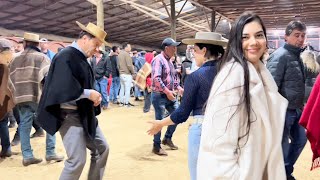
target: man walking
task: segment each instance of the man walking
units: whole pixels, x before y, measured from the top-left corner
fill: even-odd
[[[165,109],[171,114],[178,107],[178,103],[174,95],[174,91],[177,90],[182,91],[182,89],[179,85],[176,72],[172,63],[170,60],[175,54],[177,50],[177,46],[179,46],[182,42],[177,42],[170,38],[167,38],[163,40],[161,47],[163,51],[152,60],[152,92],[151,96],[152,101],[155,111],[155,116],[156,120],[162,120],[165,116]],[[172,136],[176,128],[176,125],[169,125],[164,138],[162,144],[169,146],[172,150],[176,150],[179,148],[173,144],[172,140]],[[161,148],[161,131],[154,136],[152,152],[158,155],[165,156],[168,154]]]
[[[86,148],[90,149],[91,153],[91,162],[88,175],[88,179],[99,180],[103,178],[109,152],[109,147],[105,138],[98,124],[96,117],[101,111],[99,105],[102,99],[101,94],[94,89],[94,77],[93,72],[87,60],[88,57],[99,51],[99,47],[103,44],[107,44],[104,40],[107,34],[104,30],[92,23],[85,26],[78,22],[77,23],[82,30],[79,35],[78,39],[70,46],[65,48],[54,57],[48,75],[40,102],[39,109],[39,121],[47,132],[54,135],[58,130],[62,138],[63,142],[68,158],[65,162],[65,165],[59,180],[70,180],[79,179],[86,162]]]
[[[10,80],[12,81],[14,98],[19,115],[20,120],[19,127],[19,131],[21,143],[21,149],[23,157],[22,165],[26,166],[42,162],[42,159],[36,158],[34,157],[32,148],[30,142],[30,133],[33,121],[35,121],[37,108],[41,93],[43,81],[45,80],[45,76],[47,75],[50,64],[50,60],[47,56],[40,52],[39,43],[39,35],[30,33],[24,33],[24,44],[25,50],[11,62],[10,67]],[[55,146],[56,140],[54,135],[47,134],[46,139],[46,160],[49,161],[53,160],[56,161],[62,161],[64,158],[55,154]],[[45,119],[47,117],[42,117]]]
[[[285,44],[270,55],[267,65],[267,67],[271,73],[279,89],[280,94],[286,98],[289,102],[286,114],[283,136],[282,143],[283,152],[287,177],[288,180],[296,179],[292,175],[294,169],[294,165],[301,153],[307,141],[307,140],[304,128],[298,124],[302,112],[305,89],[305,79],[304,66],[300,58],[300,54],[305,40],[306,30],[305,24],[299,21],[292,21],[287,26],[285,32]]]

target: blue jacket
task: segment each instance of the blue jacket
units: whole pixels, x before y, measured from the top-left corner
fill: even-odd
[[[193,115],[204,115],[204,107],[207,100],[215,77],[217,73],[217,69],[216,65],[218,60],[209,61],[204,64],[197,70],[189,75],[186,79],[184,89],[183,97],[180,105],[170,116],[171,120],[176,124],[185,122],[188,118],[191,112],[193,111]]]

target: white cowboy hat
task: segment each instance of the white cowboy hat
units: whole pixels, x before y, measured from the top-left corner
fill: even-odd
[[[25,32],[23,38],[23,40],[27,41],[36,42],[40,42],[39,38],[41,37],[37,34]]]
[[[221,34],[214,32],[197,32],[194,38],[183,39],[182,41],[184,44],[193,45],[197,43],[210,44],[215,45],[219,45],[225,47],[227,45],[228,41],[227,39],[223,38]]]
[[[111,44],[105,41],[106,35],[107,37],[107,33],[101,28],[94,24],[93,23],[89,22],[87,26],[84,26],[84,25],[77,21],[76,22],[80,28],[84,31],[85,31],[89,33],[98,39],[106,45],[110,47],[112,46]]]

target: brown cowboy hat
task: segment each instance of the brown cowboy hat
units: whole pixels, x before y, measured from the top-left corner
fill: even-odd
[[[88,32],[89,33],[98,39],[106,45],[110,47],[111,47],[113,46],[109,43],[105,41],[105,39],[107,35],[107,33],[101,28],[94,24],[90,22],[89,22],[87,26],[85,26],[79,22],[77,21],[76,20],[77,25],[84,31]]]
[[[23,40],[27,41],[36,42],[40,42],[39,38],[41,37],[37,34],[26,32],[25,31],[23,38]]]

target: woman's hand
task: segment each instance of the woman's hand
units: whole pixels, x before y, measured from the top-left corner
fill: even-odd
[[[162,129],[163,125],[162,125],[160,120],[151,120],[153,121],[148,121],[148,123],[152,124],[151,128],[147,131],[148,135],[154,135],[158,133]]]

